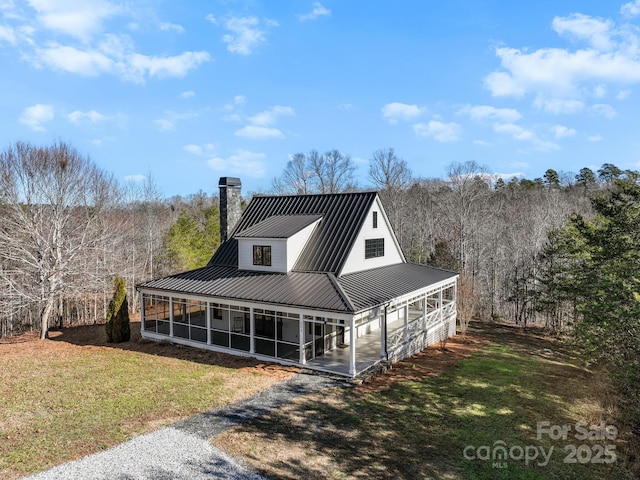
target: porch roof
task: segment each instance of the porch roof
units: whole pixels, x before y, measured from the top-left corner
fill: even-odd
[[[402,297],[437,284],[447,280],[453,280],[459,275],[455,272],[424,265],[409,263],[401,263],[393,265],[347,274],[339,278],[339,282],[344,292],[351,302],[356,312],[382,305],[396,298]]]
[[[338,286],[333,274],[302,272],[274,273],[246,271],[231,267],[208,266],[199,269],[177,274],[140,284],[137,288],[165,291],[176,293],[217,297],[278,305],[294,306],[319,310],[346,313],[353,313],[353,307]]]
[[[183,294],[199,295],[280,305],[351,314],[379,306],[393,300],[427,288],[447,280],[454,280],[457,273],[422,265],[401,263],[394,265],[353,273],[337,278],[331,273],[300,272],[276,273],[245,271],[232,267],[210,266],[170,276],[140,284],[138,288]]]

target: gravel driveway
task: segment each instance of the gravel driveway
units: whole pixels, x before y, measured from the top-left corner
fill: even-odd
[[[108,450],[57,466],[49,470],[25,478],[29,480],[161,480],[238,479],[256,480],[264,478],[238,460],[211,445],[210,438],[237,425],[249,421],[291,401],[295,397],[327,388],[347,385],[344,379],[335,379],[313,374],[299,373],[284,381],[237,403],[199,414],[170,426],[138,437]]]

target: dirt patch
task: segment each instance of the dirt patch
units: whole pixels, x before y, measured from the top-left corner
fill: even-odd
[[[479,334],[467,334],[464,339],[459,335],[448,339],[444,350],[439,348],[439,345],[434,345],[413,356],[394,364],[391,369],[381,375],[375,376],[369,381],[357,387],[356,391],[377,391],[388,388],[391,384],[401,381],[418,381],[423,378],[436,376],[446,371],[463,358],[482,348],[491,342],[489,339]]]

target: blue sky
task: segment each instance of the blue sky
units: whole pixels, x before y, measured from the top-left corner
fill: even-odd
[[[518,2],[503,0],[414,0],[392,1],[220,0],[179,2],[150,0],[0,0],[0,136],[3,148],[18,140],[41,144],[65,140],[121,180],[135,181],[150,173],[165,195],[216,192],[219,176],[240,176],[245,193],[267,191],[293,153],[337,149],[354,159],[360,186],[367,186],[368,159],[375,150],[392,147],[418,177],[444,177],[448,164],[473,160],[497,174],[539,177],[549,168],[569,172],[610,162],[622,168],[640,169],[640,0],[625,2],[599,0]]]

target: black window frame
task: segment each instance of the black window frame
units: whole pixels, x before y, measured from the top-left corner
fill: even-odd
[[[373,239],[365,239],[365,259],[378,258],[384,256],[384,238],[377,238]]]
[[[253,245],[253,266],[272,266],[272,254],[271,245]]]

